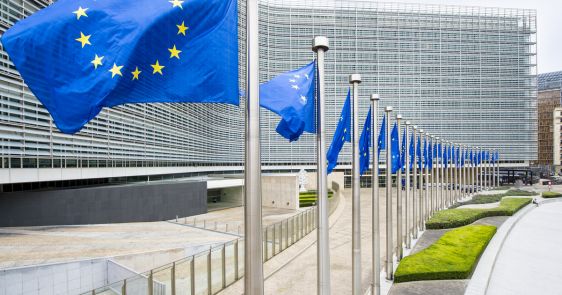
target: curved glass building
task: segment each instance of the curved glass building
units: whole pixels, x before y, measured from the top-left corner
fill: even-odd
[[[523,165],[537,158],[536,12],[532,10],[368,2],[346,0],[326,1],[262,0],[260,4],[260,80],[266,81],[279,73],[302,66],[314,58],[311,48],[312,37],[319,35],[327,36],[331,43],[326,62],[327,132],[330,142],[348,87],[348,74],[362,73],[360,118],[362,122],[368,110],[370,93],[381,94],[381,108],[391,106],[406,119],[436,135],[456,142],[500,150],[504,163]],[[182,176],[213,173],[240,172],[243,168],[244,126],[243,100],[240,108],[222,105],[157,104],[129,105],[105,110],[79,133],[71,136],[58,133],[49,115],[28,89],[3,49],[0,58],[0,136],[1,156],[0,183],[5,191],[35,188],[53,182],[96,183],[107,179]],[[305,135],[299,142],[289,143],[274,132],[278,117],[263,110],[262,123],[262,158],[265,171],[297,170],[315,165],[315,143],[313,135]],[[32,0],[6,0],[0,7],[0,33],[22,18],[47,5],[50,1]],[[245,75],[245,16],[244,1],[240,1],[240,76]],[[340,168],[345,169],[351,161],[349,145],[343,150]]]

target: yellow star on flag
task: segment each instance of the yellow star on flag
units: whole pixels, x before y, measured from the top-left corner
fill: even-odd
[[[122,66],[117,66],[114,62],[114,64],[111,70],[108,71],[112,73],[112,78],[113,78],[117,75],[122,76],[121,69],[124,67]]]
[[[135,71],[131,72],[133,76],[132,80],[137,80],[139,79],[139,75],[143,72],[141,71],[139,71],[138,67],[136,67]]]
[[[80,33],[81,37],[76,39],[74,39],[82,44],[82,48],[84,48],[86,44],[91,45],[89,38],[92,36],[90,35],[84,35],[81,31]]]
[[[101,56],[101,57],[96,54],[95,55],[94,61],[93,59],[91,62],[94,66],[96,70],[98,68],[96,67],[103,65],[102,61],[104,57],[105,56]]]
[[[150,66],[153,68],[153,74],[160,73],[158,74],[163,75],[162,69],[166,68],[165,67],[160,65],[158,59],[155,64]]]
[[[77,18],[77,20],[81,19],[79,18],[83,16],[85,17],[88,17],[88,14],[87,16],[86,11],[89,9],[87,8],[82,8],[80,5],[78,9],[79,10],[77,10],[72,13],[76,14]]]
[[[180,34],[184,34],[182,35],[186,36],[186,30],[190,29],[188,28],[190,27],[185,26],[185,22],[181,22],[183,23],[181,25],[177,25],[178,29],[178,35]]]
[[[180,56],[179,55],[182,51],[176,49],[176,47],[174,44],[173,48],[167,50],[171,51],[169,52],[171,53],[170,58],[177,57],[175,58],[180,59]]]
[[[180,7],[178,8],[183,9],[182,4],[185,1],[176,0],[167,1],[173,5],[173,7]]]

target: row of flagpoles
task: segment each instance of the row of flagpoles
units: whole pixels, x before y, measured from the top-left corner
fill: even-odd
[[[315,37],[311,48],[316,54],[316,109],[318,209],[317,248],[317,294],[330,294],[330,267],[328,213],[327,176],[336,166],[338,156],[345,142],[352,142],[352,294],[361,294],[360,176],[370,169],[372,184],[372,263],[371,294],[380,294],[380,262],[379,185],[379,166],[381,150],[386,150],[385,170],[386,206],[386,255],[384,263],[386,279],[393,280],[394,261],[402,260],[404,248],[411,248],[412,242],[425,227],[425,223],[434,213],[475,192],[497,186],[499,182],[498,150],[491,151],[452,142],[433,135],[408,121],[402,125],[403,117],[398,113],[391,131],[393,107],[385,107],[382,124],[377,137],[379,94],[370,95],[371,105],[361,136],[359,136],[359,85],[362,79],[358,73],[349,76],[350,89],[330,149],[326,152],[324,77],[324,56],[329,47],[327,37]],[[257,0],[248,0],[247,31],[248,41],[246,123],[245,194],[245,294],[264,294],[263,276],[261,201],[261,170],[259,136],[259,61],[257,15]],[[393,176],[396,184],[396,208],[393,208]],[[397,214],[395,227],[392,217],[394,210]]]

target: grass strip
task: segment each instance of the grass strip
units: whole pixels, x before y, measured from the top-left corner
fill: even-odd
[[[542,195],[543,198],[555,198],[562,197],[562,194],[557,192],[543,192]]]
[[[395,282],[398,283],[411,281],[430,280],[461,279],[468,279],[476,265],[479,258],[497,230],[495,226],[479,225],[471,225],[449,231],[442,236],[437,242],[425,249],[415,254],[405,257],[400,263],[395,274]]]
[[[531,202],[532,198],[505,198],[500,201],[500,206],[496,208],[484,209],[450,209],[437,212],[426,224],[426,229],[443,229],[459,227],[470,224],[484,217],[499,216],[511,216],[518,211]]]
[[[317,196],[316,191],[306,191],[308,192],[303,192],[299,194],[299,203],[300,207],[309,207],[317,204]],[[328,191],[328,199],[332,198],[334,193],[332,191]]]
[[[514,189],[515,190],[510,190],[505,193],[501,194],[477,195],[470,200],[463,202],[459,202],[451,206],[451,209],[457,208],[464,205],[479,204],[485,204],[499,202],[503,197],[510,196],[533,196],[537,195],[537,193],[525,191],[524,190]]]

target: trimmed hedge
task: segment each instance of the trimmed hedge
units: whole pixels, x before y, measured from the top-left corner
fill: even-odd
[[[562,193],[554,192],[543,192],[542,195],[543,198],[553,198],[562,197]]]
[[[307,191],[309,192],[304,192],[299,194],[299,201],[300,207],[307,207],[315,205],[317,201],[317,196],[316,191]],[[328,191],[328,199],[330,199],[334,196],[332,191]]]
[[[533,200],[530,198],[505,198],[500,201],[500,206],[496,208],[486,209],[450,209],[437,212],[426,224],[426,229],[445,229],[458,227],[470,224],[482,218],[494,216],[510,216],[517,212]]]
[[[503,197],[510,196],[533,196],[537,195],[537,193],[516,189],[514,189],[502,194],[494,194],[482,195],[480,194],[473,197],[472,199],[465,202],[459,202],[451,206],[450,209],[457,208],[464,205],[475,204],[483,204],[499,202]]]
[[[466,279],[471,275],[479,258],[496,232],[496,226],[478,225],[472,225],[452,230],[444,234],[437,242],[425,249],[415,254],[405,257],[400,263],[395,274],[395,283],[425,280]]]

